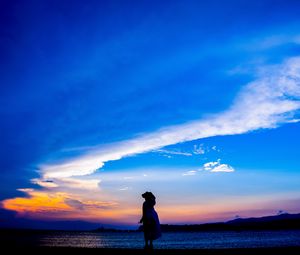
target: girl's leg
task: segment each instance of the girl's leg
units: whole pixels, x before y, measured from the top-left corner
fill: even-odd
[[[150,239],[150,247],[149,245],[150,249],[153,249],[153,241],[154,240]]]
[[[145,238],[145,248],[148,248],[149,247],[148,243],[148,239]]]

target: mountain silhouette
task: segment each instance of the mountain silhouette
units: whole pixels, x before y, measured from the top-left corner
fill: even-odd
[[[208,223],[202,224],[180,225],[175,225],[163,224],[161,225],[162,231],[166,232],[173,231],[232,231],[255,230],[285,230],[300,229],[300,214],[293,214],[283,213],[283,214],[271,216],[267,216],[256,218],[238,218],[225,222]]]

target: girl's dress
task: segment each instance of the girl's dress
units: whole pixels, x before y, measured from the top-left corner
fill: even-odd
[[[159,220],[158,215],[154,208],[155,202],[155,200],[146,200],[143,204],[143,219],[142,217],[144,232],[145,239],[150,240],[155,240],[161,237],[161,231],[160,224]]]

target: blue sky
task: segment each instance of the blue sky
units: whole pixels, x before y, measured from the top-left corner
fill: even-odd
[[[164,223],[204,222],[230,219],[237,214],[244,216],[258,216],[276,213],[279,209],[298,213],[300,209],[294,203],[300,199],[300,173],[299,154],[300,64],[299,1],[76,1],[1,1],[0,30],[0,98],[1,146],[0,144],[2,210],[15,211],[19,217],[48,220],[57,219],[71,219],[134,225],[139,217],[141,201],[140,194],[146,190],[152,190],[158,198],[157,209]],[[37,200],[40,204],[39,209],[33,206]],[[50,205],[42,205],[45,199]]]

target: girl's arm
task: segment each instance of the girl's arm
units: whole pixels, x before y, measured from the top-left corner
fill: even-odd
[[[139,223],[143,223],[145,214],[145,205],[143,204],[142,212],[142,216],[139,222]]]

